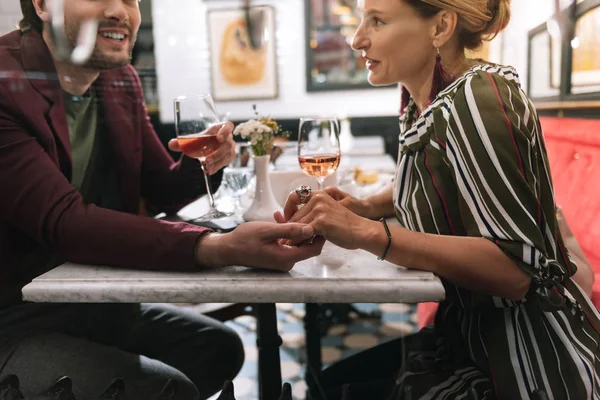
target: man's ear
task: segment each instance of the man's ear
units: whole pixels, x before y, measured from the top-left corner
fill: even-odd
[[[457,12],[445,10],[441,10],[437,15],[433,17],[435,22],[435,29],[433,37],[433,43],[434,47],[439,48],[443,46],[451,39],[455,32],[458,22],[458,17]]]
[[[51,4],[50,4],[45,0],[30,0],[32,1],[35,8],[37,14],[43,22],[50,22],[51,18],[51,15],[48,9]],[[52,0],[50,0],[51,3]]]

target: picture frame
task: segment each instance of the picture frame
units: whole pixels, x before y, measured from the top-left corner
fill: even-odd
[[[561,67],[561,49],[560,40],[557,45],[556,40],[548,29],[546,22],[528,32],[528,71],[527,92],[530,97],[537,100],[542,99],[547,101],[556,100],[560,97],[561,91],[560,87]]]
[[[250,45],[245,20],[245,15],[242,9],[216,9],[208,11],[207,20],[210,60],[211,64],[211,94],[216,101],[241,101],[259,99],[274,99],[278,97],[278,73],[276,55],[276,34],[275,11],[274,7],[268,6],[257,6],[252,9],[263,12],[265,17],[264,44],[260,49],[253,49]]]
[[[588,1],[580,5],[580,8],[576,10],[576,19],[574,22],[573,37],[571,43],[571,74],[570,78],[571,94],[587,94],[600,93],[600,54],[597,50],[600,45],[600,1]]]
[[[549,38],[549,45],[548,43],[549,59],[548,61],[549,65],[549,87],[551,88],[561,90],[562,61],[562,52],[563,54],[562,46],[562,42],[560,37],[553,36],[550,32],[548,32]]]
[[[305,49],[306,63],[305,72],[307,93],[320,92],[354,90],[376,90],[393,88],[397,85],[373,86],[368,81],[368,71],[365,60],[361,57],[361,53],[352,49],[350,39],[354,34],[360,22],[357,16],[356,2],[348,0],[306,0],[304,4],[305,16]]]

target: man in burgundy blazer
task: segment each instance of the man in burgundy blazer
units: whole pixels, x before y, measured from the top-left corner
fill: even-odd
[[[248,223],[222,236],[193,225],[161,221],[137,215],[142,197],[163,210],[174,210],[202,194],[203,180],[198,161],[184,156],[175,163],[159,141],[148,119],[138,75],[128,63],[140,20],[137,0],[65,1],[65,31],[71,44],[82,20],[92,17],[100,21],[96,46],[86,66],[76,66],[55,57],[44,0],[20,0],[24,16],[19,30],[0,37],[0,381],[11,373],[26,379],[30,386],[21,388],[32,395],[48,388],[60,376],[69,375],[80,392],[75,397],[97,398],[115,376],[123,377],[129,398],[152,399],[170,382],[178,382],[180,399],[207,398],[238,372],[244,355],[238,336],[224,325],[173,307],[141,305],[46,305],[21,303],[20,288],[34,277],[63,261],[151,269],[190,269],[238,264],[288,271],[297,261],[319,254],[323,240],[300,247],[283,246],[278,238],[291,238],[294,242],[313,236],[312,227],[295,224]],[[72,167],[69,131],[62,92],[80,96],[91,88],[97,94],[99,131],[107,136],[117,173],[120,207],[118,211],[87,204],[71,183]],[[222,145],[208,162],[214,183],[220,182],[221,170],[235,156],[230,124],[225,124],[219,133]],[[32,264],[30,255],[45,250],[55,255],[55,264]],[[122,34],[124,39],[111,41],[116,34]]]

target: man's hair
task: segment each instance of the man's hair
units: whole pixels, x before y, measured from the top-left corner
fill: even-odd
[[[32,0],[20,0],[20,4],[23,17],[19,22],[18,25],[22,32],[25,32],[33,29],[34,31],[42,32],[43,28],[43,22],[37,14],[37,13]]]

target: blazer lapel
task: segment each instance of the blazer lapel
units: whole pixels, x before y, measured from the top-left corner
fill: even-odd
[[[21,43],[24,70],[28,75],[28,79],[33,88],[45,98],[49,103],[50,107],[48,112],[45,117],[56,138],[57,146],[63,149],[58,151],[61,168],[69,180],[71,176],[72,161],[68,125],[62,97],[61,87],[55,67],[53,59],[42,37],[35,30],[22,34]]]

